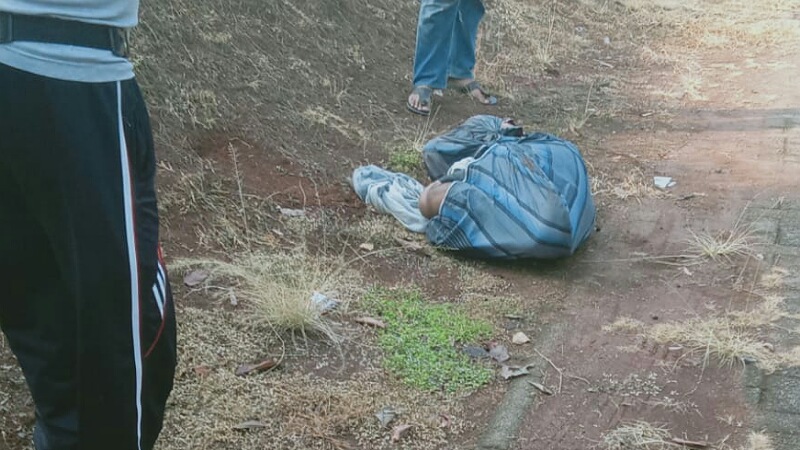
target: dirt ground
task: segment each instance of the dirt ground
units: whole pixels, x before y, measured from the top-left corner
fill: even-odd
[[[159,147],[164,246],[170,260],[211,256],[233,261],[254,251],[285,252],[301,245],[314,256],[345,258],[365,286],[416,286],[432,301],[452,304],[494,325],[494,340],[509,345],[514,363],[547,356],[551,369],[536,375],[554,395],[541,395],[525,419],[516,449],[611,449],[603,438],[620,426],[639,420],[668,429],[671,436],[709,443],[709,448],[743,450],[752,420],[741,387],[742,361],[726,365],[685,343],[661,341],[646,331],[659,324],[683,323],[752,308],[752,291],[768,268],[759,258],[758,235],[742,222],[749,208],[798,196],[800,91],[794,85],[800,57],[795,45],[800,29],[797,2],[769,0],[761,9],[730,0],[709,8],[695,1],[621,2],[565,0],[539,5],[510,0],[487,2],[490,14],[483,32],[478,75],[502,96],[501,107],[490,110],[449,92],[430,122],[404,111],[416,2],[289,2],[144,2],[137,68],[150,103]],[[475,392],[414,392],[385,370],[375,331],[353,322],[362,311],[357,297],[331,319],[343,343],[251,326],[240,318],[242,308],[205,291],[180,286],[185,270],[173,269],[181,336],[181,361],[160,449],[329,449],[356,448],[461,449],[474,447],[508,386],[499,378]],[[388,164],[401,147],[415,149],[427,138],[478,112],[518,118],[528,129],[555,132],[577,143],[590,165],[598,207],[598,232],[575,258],[559,262],[482,263],[432,251],[411,252],[397,245],[397,237],[420,241],[361,204],[346,182],[352,168],[362,163]],[[0,340],[0,450],[31,449],[32,406],[20,372],[4,342]],[[697,236],[727,236],[748,228],[746,248],[714,258],[699,254]],[[396,444],[373,416],[387,404],[402,410],[397,422],[416,426]],[[232,375],[237,364],[282,355],[280,369],[244,379]],[[538,354],[539,342],[553,324],[566,324],[549,354]],[[671,176],[678,184],[664,191],[653,187],[653,176]],[[510,336],[522,330],[533,343],[514,347]],[[636,327],[607,327],[622,317],[638,321]],[[304,209],[307,217],[289,218],[279,208]],[[261,422],[254,429],[232,429],[248,419]]]

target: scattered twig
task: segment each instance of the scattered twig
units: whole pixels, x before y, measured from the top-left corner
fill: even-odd
[[[559,384],[557,392],[560,394],[562,391],[563,379],[564,373],[563,375],[563,370],[558,367],[548,358],[538,351],[538,349],[534,349],[536,353],[553,367],[559,374]]]
[[[566,374],[567,378],[573,379],[581,381],[590,386],[591,386],[591,382],[586,379],[582,377],[574,375]]]
[[[238,158],[238,152],[231,142],[229,144],[229,149],[234,167],[234,173],[240,202],[243,224],[247,238],[250,239],[250,232],[248,224],[246,204],[244,199],[243,188],[243,178],[239,169]]]
[[[528,381],[528,383],[544,394],[550,396],[555,394],[550,389],[543,385],[539,383],[531,381]]]
[[[709,443],[705,441],[692,441],[674,437],[671,440],[673,443],[689,447],[696,448],[705,448],[709,447]]]
[[[278,361],[273,358],[270,358],[254,364],[243,364],[238,367],[235,372],[235,376],[245,376],[251,373],[269,370],[274,368],[278,366]]]
[[[369,317],[360,317],[355,319],[354,318],[354,322],[364,325],[382,329],[386,329],[386,325],[383,321]]]

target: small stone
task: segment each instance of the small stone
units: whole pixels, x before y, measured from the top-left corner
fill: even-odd
[[[512,343],[516,344],[517,345],[522,345],[530,342],[530,338],[527,335],[522,332],[518,332],[513,335],[512,339]]]

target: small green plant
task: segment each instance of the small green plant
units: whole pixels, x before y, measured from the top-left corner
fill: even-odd
[[[380,335],[379,344],[385,353],[385,364],[387,368],[413,387],[425,390],[443,389],[450,392],[478,387],[488,382],[494,374],[490,368],[474,363],[456,347],[460,343],[467,343],[490,337],[492,329],[489,323],[471,319],[451,305],[427,303],[417,291],[374,289],[365,298],[365,303],[371,310],[380,315],[387,325]]]
[[[420,151],[410,145],[401,145],[392,149],[389,158],[388,165],[391,170],[409,174],[414,174],[422,170],[422,159]]]

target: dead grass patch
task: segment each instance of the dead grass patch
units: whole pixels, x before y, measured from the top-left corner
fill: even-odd
[[[328,128],[332,129],[349,139],[359,142],[367,139],[368,133],[363,129],[334,113],[322,107],[318,107],[306,109],[301,115],[306,119],[312,123]]]
[[[670,434],[668,430],[642,421],[637,421],[624,424],[604,434],[602,442],[603,447],[607,450],[660,450],[665,449],[674,445],[668,441]]]
[[[741,450],[772,450],[774,449],[771,438],[766,434],[762,432],[752,432],[748,437],[748,442],[745,448]]]
[[[697,317],[682,321],[669,322],[648,327],[643,323],[628,317],[620,317],[613,323],[602,327],[605,332],[637,333],[660,344],[679,344],[690,354],[698,354],[703,356],[704,366],[713,360],[723,365],[732,366],[750,360],[757,361],[760,367],[766,371],[771,372],[781,367],[800,366],[800,348],[778,351],[768,341],[764,332],[773,327],[783,319],[800,320],[800,315],[787,313],[783,307],[785,298],[772,294],[758,295],[754,295],[748,308],[740,311],[730,311],[724,315],[706,318]]]
[[[628,317],[621,317],[611,324],[603,326],[602,330],[606,332],[637,332],[642,331],[645,327],[644,323],[635,319]]]
[[[601,174],[592,177],[592,191],[595,196],[611,196],[621,201],[634,200],[641,203],[642,199],[656,197],[662,194],[660,191],[656,190],[640,170],[635,170],[621,179],[614,179]]]
[[[235,368],[241,363],[280,353],[281,342],[271,332],[271,327],[256,323],[234,310],[181,308],[179,327],[179,365],[165,423],[158,447],[162,450],[256,450],[265,448],[287,450],[336,450],[350,448],[388,449],[397,447],[390,439],[392,426],[399,423],[413,423],[416,430],[403,441],[405,448],[422,450],[445,444],[451,435],[461,433],[470,425],[455,419],[461,412],[456,398],[398,388],[385,378],[382,370],[368,370],[353,374],[348,380],[338,381],[318,377],[284,366],[270,372],[243,377],[234,376]],[[388,429],[381,428],[374,414],[386,406],[397,411],[397,417]],[[247,430],[235,430],[235,425],[253,420],[260,426]],[[442,413],[453,418],[449,429],[440,428]]]
[[[348,240],[358,244],[367,243],[372,244],[377,248],[395,247],[397,244],[394,237],[401,236],[406,236],[407,231],[392,217],[384,214],[371,214],[358,221],[345,224],[340,228],[340,233]]]
[[[723,365],[733,366],[737,364],[741,364],[747,359],[753,359],[759,362],[760,366],[768,371],[773,371],[783,364],[788,362],[785,357],[770,350],[766,344],[754,330],[739,325],[726,318],[696,318],[681,322],[675,322],[655,325],[646,331],[646,335],[661,344],[679,344],[692,353],[704,355],[704,365],[709,364],[713,359]]]
[[[323,310],[311,299],[315,292],[344,302],[343,306],[360,291],[360,277],[341,259],[310,255],[303,249],[288,254],[274,253],[249,253],[232,257],[230,261],[214,259],[186,259],[177,261],[171,268],[181,271],[188,269],[201,269],[209,271],[209,277],[205,280],[203,289],[212,291],[229,302],[234,298],[236,302],[243,301],[253,322],[273,327],[278,330],[287,330],[305,335],[307,331],[320,333],[334,342],[339,342],[340,337],[329,320],[323,317]]]
[[[690,246],[702,256],[715,260],[722,258],[729,259],[736,256],[755,256],[755,243],[752,231],[748,228],[742,228],[737,224],[732,230],[728,230],[714,234],[703,232],[699,233],[691,232],[692,236],[690,242]]]
[[[783,287],[785,283],[785,277],[790,274],[787,270],[779,267],[773,267],[766,273],[762,274],[758,286],[769,291],[779,289]]]
[[[507,281],[480,268],[480,266],[469,262],[460,262],[458,265],[459,281],[462,294],[464,297],[485,296],[490,294],[497,295],[507,290],[510,285]]]

